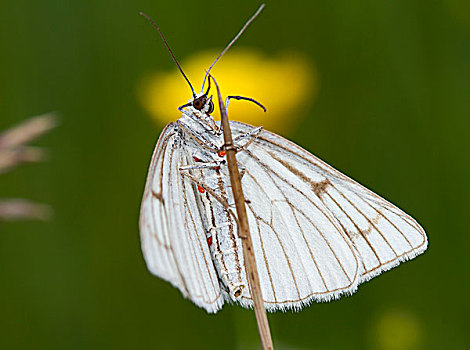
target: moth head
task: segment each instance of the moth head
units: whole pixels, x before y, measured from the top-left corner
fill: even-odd
[[[214,104],[212,100],[212,96],[209,97],[205,94],[202,95],[193,99],[192,104],[192,105],[196,110],[200,111],[209,115],[210,114],[214,111]]]
[[[208,86],[206,92],[198,96],[194,96],[194,98],[192,102],[192,106],[197,110],[207,114],[211,114],[214,110],[214,104],[212,100],[212,96],[208,97],[207,97],[210,90],[211,85],[210,84],[210,78],[208,81]]]

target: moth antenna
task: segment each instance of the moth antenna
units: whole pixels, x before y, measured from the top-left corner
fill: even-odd
[[[202,93],[204,85],[210,71],[216,63],[225,53],[238,39],[250,24],[259,14],[263,9],[265,6],[264,2],[258,9],[255,13],[244,25],[238,33],[230,42],[214,61],[211,65],[207,71],[202,84],[201,91]]]
[[[207,90],[205,94],[207,96],[210,90],[211,85],[210,84],[210,78],[208,81],[208,86]]]
[[[173,60],[176,65],[183,76],[189,85],[192,91],[193,97],[194,98],[196,98],[196,95],[192,85],[180,66],[167,42],[160,29],[152,19],[146,14],[142,12],[139,12],[139,14],[147,19],[159,33]]]

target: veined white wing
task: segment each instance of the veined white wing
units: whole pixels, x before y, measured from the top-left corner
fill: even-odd
[[[245,167],[242,183],[247,202],[250,227],[265,305],[268,310],[291,308],[298,309],[312,301],[325,301],[354,292],[359,284],[425,251],[427,244],[426,234],[415,220],[396,207],[295,144],[269,131],[262,131],[246,150],[238,152],[237,159]],[[232,132],[235,136],[249,132],[254,127],[238,122],[231,122]],[[243,294],[242,306],[252,306],[251,297]]]
[[[182,139],[176,123],[170,123],[161,134],[153,153],[142,202],[140,220],[141,242],[144,256],[150,271],[180,289],[183,295],[210,312],[216,312],[223,306],[223,299],[219,283],[206,240],[206,236],[201,216],[197,207],[194,186],[189,179],[184,177],[179,171],[179,167],[185,164],[187,155],[185,149],[181,144]]]

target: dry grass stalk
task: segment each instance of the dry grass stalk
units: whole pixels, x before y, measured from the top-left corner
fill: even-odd
[[[56,126],[56,118],[50,114],[34,117],[27,120],[12,128],[0,133],[0,174],[5,173],[24,163],[35,162],[41,161],[45,159],[45,151],[40,148],[26,145]],[[33,219],[45,220],[49,218],[51,214],[51,209],[46,205],[34,203],[24,199],[5,199],[0,201],[0,221],[14,220]]]
[[[232,189],[237,213],[238,223],[238,232],[239,236],[242,240],[244,259],[250,292],[253,299],[254,309],[263,350],[272,350],[273,348],[269,325],[264,305],[257,268],[249,227],[245,204],[245,199],[242,188],[240,174],[236,159],[236,151],[234,147],[230,127],[218,84],[212,76],[211,77],[216,85],[221,116],[221,124],[223,129],[226,154]]]

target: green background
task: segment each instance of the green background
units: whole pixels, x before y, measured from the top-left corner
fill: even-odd
[[[178,57],[185,57],[200,49],[223,47],[260,4],[252,1],[165,1],[1,0],[0,5],[0,130],[45,111],[59,111],[61,125],[37,142],[51,151],[47,163],[24,166],[0,177],[0,197],[22,197],[50,204],[56,213],[52,221],[7,223],[0,224],[0,348],[95,349],[181,349],[256,348],[258,340],[253,314],[236,306],[227,306],[216,315],[209,315],[181,297],[180,292],[147,272],[139,247],[138,212],[151,151],[163,125],[156,125],[138,103],[135,86],[148,71],[174,68],[158,36],[137,12],[145,11],[157,20]],[[470,6],[468,1],[325,1],[268,2],[266,9],[237,45],[257,48],[269,54],[286,48],[304,52],[316,65],[320,79],[318,96],[304,112],[305,116],[288,137],[407,211],[423,225],[429,235],[430,247],[424,255],[361,286],[354,296],[326,304],[314,304],[299,313],[271,313],[270,320],[275,344],[284,349],[462,349],[469,347],[468,321],[470,218]],[[418,331],[407,340],[408,318]],[[400,315],[390,328],[383,319]],[[296,81],[278,82],[287,88]]]

